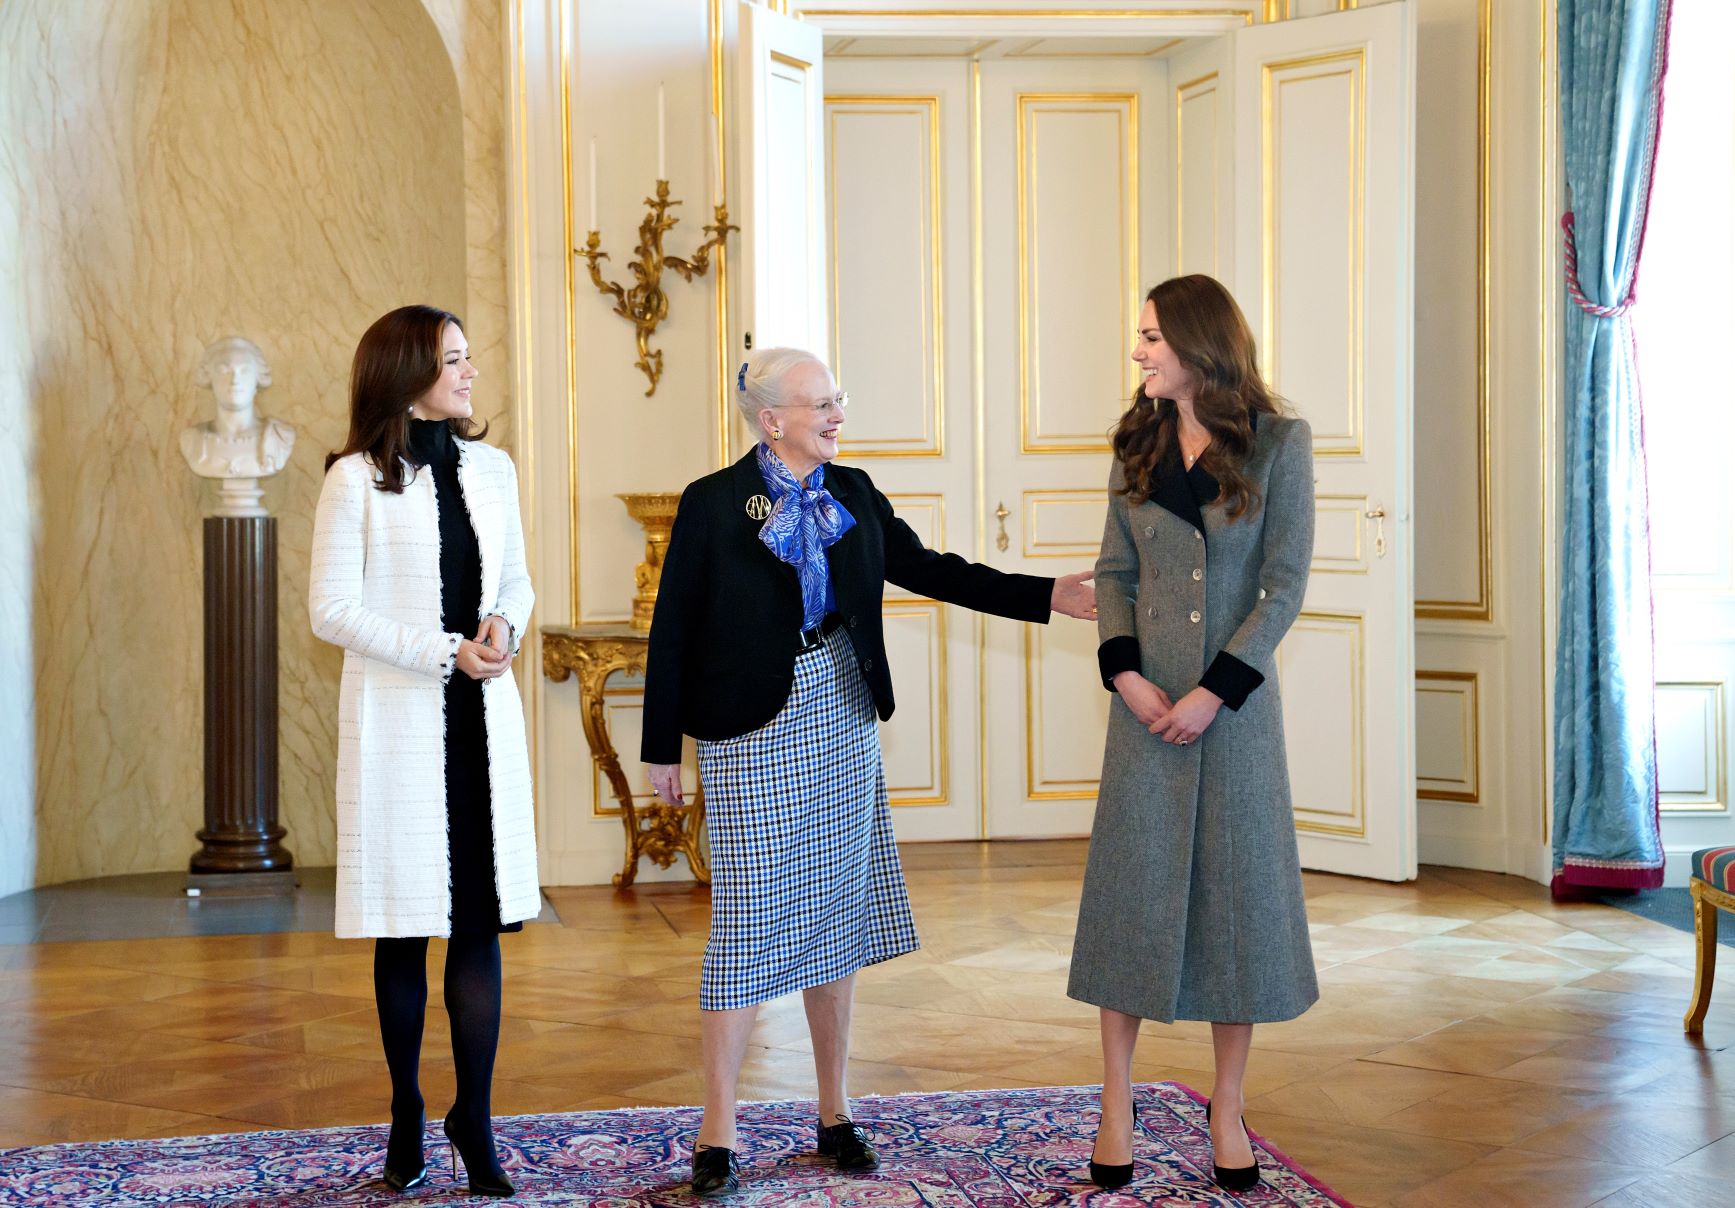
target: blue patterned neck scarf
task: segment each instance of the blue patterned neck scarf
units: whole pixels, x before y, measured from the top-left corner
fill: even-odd
[[[825,465],[819,465],[804,483],[797,480],[786,464],[762,443],[757,447],[757,462],[775,505],[759,531],[759,538],[778,559],[797,568],[803,599],[803,628],[811,628],[824,620],[829,593],[829,569],[825,552],[856,524],[852,515],[824,488]]]

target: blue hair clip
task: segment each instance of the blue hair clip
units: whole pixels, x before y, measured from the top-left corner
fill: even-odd
[[[745,393],[745,376],[749,366],[749,362],[743,362],[738,373],[738,390]]]

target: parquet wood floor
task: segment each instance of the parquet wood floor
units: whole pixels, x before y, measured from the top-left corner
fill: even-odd
[[[1735,961],[1726,961],[1702,1042],[1680,1032],[1692,977],[1692,937],[1607,906],[1552,904],[1544,888],[1516,878],[1428,867],[1417,882],[1400,886],[1309,874],[1306,885],[1324,998],[1301,1020],[1256,1029],[1248,1122],[1359,1206],[1669,1206],[1728,1203],[1735,1167]],[[388,1093],[371,999],[370,945],[312,933],[0,946],[0,1145],[382,1121]],[[924,950],[861,975],[851,1088],[859,1094],[1097,1081],[1096,1012],[1063,995],[1084,844],[1055,842],[910,846],[903,849]],[[708,922],[708,897],[686,885],[655,885],[622,895],[605,888],[549,890],[562,921],[504,937],[507,1007],[494,1098],[498,1114],[699,1102],[697,974]],[[763,1009],[742,1084],[753,1099],[811,1094],[809,1045],[798,999]],[[1206,1024],[1146,1025],[1135,1068],[1140,1079],[1178,1079],[1209,1092],[1211,1057]],[[435,966],[423,1083],[431,1112],[448,1103],[453,1079]]]

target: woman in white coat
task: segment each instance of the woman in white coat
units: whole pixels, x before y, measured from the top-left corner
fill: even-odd
[[[384,1180],[403,1191],[423,1182],[423,1103],[418,1083],[429,936],[448,938],[443,994],[450,1019],[458,1094],[443,1129],[464,1164],[472,1194],[511,1195],[492,1140],[490,1090],[501,1008],[500,931],[514,931],[540,911],[527,749],[521,703],[510,668],[534,600],[526,569],[515,469],[508,455],[483,443],[472,417],[471,384],[476,375],[458,317],[431,307],[409,305],[376,320],[358,344],[351,372],[349,433],[344,448],[328,457],[313,539],[309,610],[315,636],[345,649],[339,707],[337,935],[375,938],[374,981],[383,1042],[393,1090]]]

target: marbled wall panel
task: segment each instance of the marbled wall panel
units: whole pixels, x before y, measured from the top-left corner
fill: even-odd
[[[191,379],[202,346],[231,331],[255,339],[270,358],[276,383],[260,394],[261,409],[300,430],[291,465],[267,486],[267,504],[279,518],[283,817],[299,861],[329,863],[338,652],[313,640],[304,613],[309,536],[325,452],[343,439],[346,371],[357,335],[379,312],[414,299],[466,313],[482,346],[500,349],[478,410],[494,419],[505,409],[503,249],[479,291],[481,310],[466,306],[470,260],[500,240],[497,171],[479,201],[466,186],[469,159],[498,154],[498,118],[466,124],[452,64],[435,24],[417,0],[91,0],[79,5],[13,0],[0,8],[0,84],[9,152],[0,162],[0,189],[13,195],[25,236],[17,267],[28,301],[22,330],[7,333],[37,431],[32,645],[35,669],[38,882],[183,866],[202,806],[199,518],[210,500],[175,451],[175,433],[204,416],[210,399]],[[483,43],[467,85],[499,97],[498,27],[463,8],[464,30]]]

